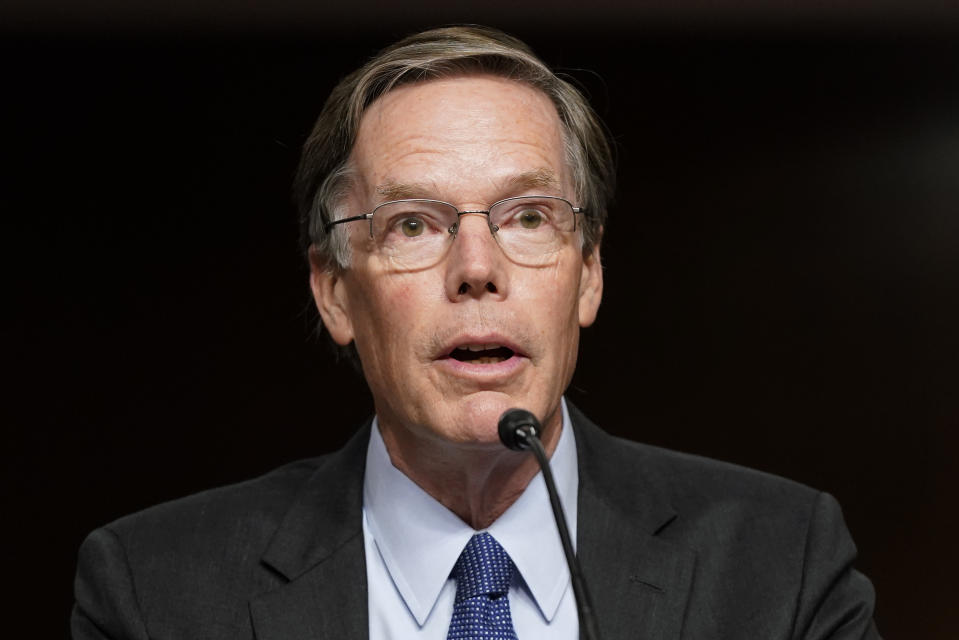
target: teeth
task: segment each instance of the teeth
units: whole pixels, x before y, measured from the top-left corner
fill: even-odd
[[[501,345],[491,344],[468,344],[457,348],[475,352],[489,350],[500,348]]]
[[[493,364],[502,362],[508,359],[512,354],[512,350],[497,344],[483,344],[475,343],[473,344],[464,344],[456,347],[451,355],[454,359],[475,364]]]

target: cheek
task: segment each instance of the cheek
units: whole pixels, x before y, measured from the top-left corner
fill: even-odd
[[[418,310],[424,306],[416,300],[416,293],[419,289],[416,284],[402,277],[382,276],[372,279],[379,285],[366,287],[361,293],[362,299],[353,323],[359,327],[356,331],[358,340],[363,340],[370,345],[375,345],[378,352],[377,357],[387,358],[391,355],[401,356],[401,346],[414,332],[420,321]]]
[[[525,299],[529,300],[528,306],[541,334],[550,334],[551,339],[564,337],[578,328],[578,315],[579,273],[567,263],[562,263],[537,272],[526,283]]]
[[[576,302],[579,296],[580,286],[580,273],[579,266],[574,259],[557,265],[552,271],[549,281],[551,307],[555,310],[564,312],[564,317],[576,313]]]

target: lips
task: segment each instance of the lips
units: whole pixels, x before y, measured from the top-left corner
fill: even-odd
[[[526,354],[518,347],[516,343],[501,336],[486,335],[481,337],[475,335],[462,335],[447,342],[447,346],[441,350],[439,359],[458,362],[470,365],[494,365],[517,359],[525,358]]]

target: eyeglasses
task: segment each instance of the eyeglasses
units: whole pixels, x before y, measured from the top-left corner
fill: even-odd
[[[366,214],[340,219],[326,224],[325,228],[328,233],[335,225],[363,220],[369,220],[370,236],[379,252],[399,269],[416,269],[432,265],[442,259],[458,232],[462,215],[486,215],[489,230],[508,257],[524,265],[541,267],[554,261],[557,253],[571,241],[571,235],[576,229],[576,214],[587,215],[585,210],[560,197],[535,195],[506,198],[490,205],[488,210],[459,210],[451,203],[428,199],[408,199],[384,202]]]

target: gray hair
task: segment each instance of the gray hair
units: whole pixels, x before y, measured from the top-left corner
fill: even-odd
[[[579,205],[587,210],[583,233],[583,252],[587,254],[600,239],[614,188],[615,172],[611,146],[603,126],[588,102],[572,84],[559,77],[520,40],[492,28],[477,26],[457,26],[431,30],[412,35],[383,50],[365,65],[342,80],[331,92],[304,147],[294,183],[294,196],[300,218],[301,241],[305,250],[312,248],[317,258],[331,269],[346,268],[351,260],[346,232],[324,230],[327,223],[346,215],[338,210],[352,183],[350,158],[364,110],[376,99],[399,85],[466,74],[485,73],[521,82],[543,92],[555,105],[562,124],[567,157]]]

